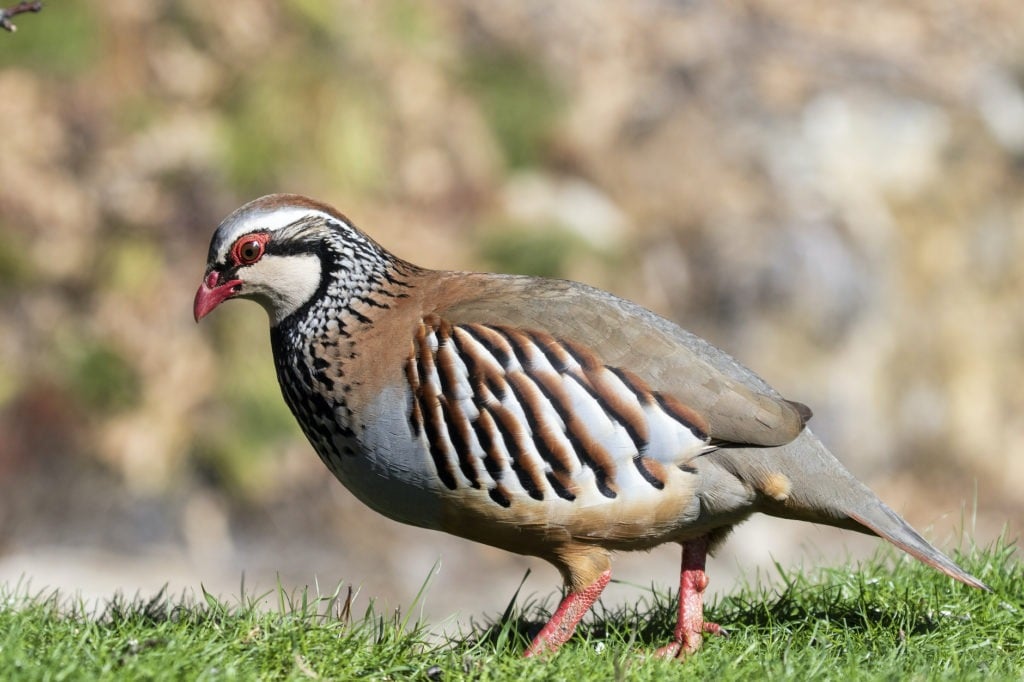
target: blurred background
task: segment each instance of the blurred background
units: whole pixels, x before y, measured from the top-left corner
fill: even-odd
[[[640,302],[733,353],[792,398],[814,407],[814,428],[853,472],[947,550],[966,537],[987,545],[1007,524],[1013,537],[1024,527],[1024,18],[1017,1],[816,3],[810,0],[562,2],[227,0],[53,2],[40,13],[18,16],[18,33],[0,35],[0,578],[103,600],[117,590],[148,595],[161,588],[238,595],[243,572],[248,591],[346,581],[390,608],[407,605],[440,559],[426,602],[428,617],[482,617],[499,613],[530,565],[526,593],[552,594],[559,577],[546,565],[430,532],[403,528],[364,509],[323,469],[280,399],[270,356],[266,315],[252,303],[228,304],[197,327],[190,312],[213,228],[233,208],[263,193],[294,190],[332,203],[394,252],[426,266],[540,274],[582,280]],[[836,564],[874,550],[875,540],[779,520],[749,522],[711,565],[712,589],[726,591],[737,577],[780,564]],[[676,585],[677,549],[620,558],[617,576],[639,585]],[[636,587],[618,585],[608,599],[634,599]]]

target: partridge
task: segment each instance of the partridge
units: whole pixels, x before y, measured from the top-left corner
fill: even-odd
[[[784,398],[750,370],[719,349],[640,306],[581,283],[523,276],[426,270],[390,254],[331,206],[298,195],[276,194],[252,201],[228,216],[213,233],[205,274],[193,304],[197,322],[225,300],[244,297],[262,304],[269,316],[273,355],[282,395],[323,463],[359,500],[391,519],[547,560],[561,572],[567,595],[525,652],[527,656],[559,649],[610,580],[612,551],[646,550],[670,541],[682,545],[679,612],[673,638],[658,654],[680,657],[701,647],[703,633],[721,629],[703,620],[706,558],[736,525],[756,512],[878,535],[925,563],[970,586],[986,587],[930,544],[846,470],[806,427],[812,411]]]

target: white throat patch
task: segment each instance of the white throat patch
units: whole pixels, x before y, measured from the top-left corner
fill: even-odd
[[[245,282],[240,296],[254,299],[266,308],[272,326],[275,326],[309,301],[317,291],[321,282],[321,262],[319,257],[313,254],[293,255],[284,256],[268,254],[255,264],[244,268],[240,272]]]

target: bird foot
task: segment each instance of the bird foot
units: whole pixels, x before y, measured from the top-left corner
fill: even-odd
[[[703,633],[711,634],[728,638],[729,633],[717,623],[703,622],[700,632],[692,632],[684,633],[681,641],[674,641],[656,650],[654,655],[658,658],[682,658],[699,650],[703,642]]]

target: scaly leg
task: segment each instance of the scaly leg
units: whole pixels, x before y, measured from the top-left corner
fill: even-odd
[[[678,621],[675,628],[673,642],[657,650],[656,655],[660,657],[681,657],[695,652],[702,646],[703,632],[724,635],[725,631],[717,624],[703,621],[703,593],[709,583],[705,571],[708,541],[706,536],[682,542],[682,560],[680,580]]]
[[[578,623],[604,590],[611,578],[611,570],[605,570],[595,581],[581,591],[567,594],[549,621],[534,639],[523,656],[529,657],[548,652],[554,652],[571,637]]]

